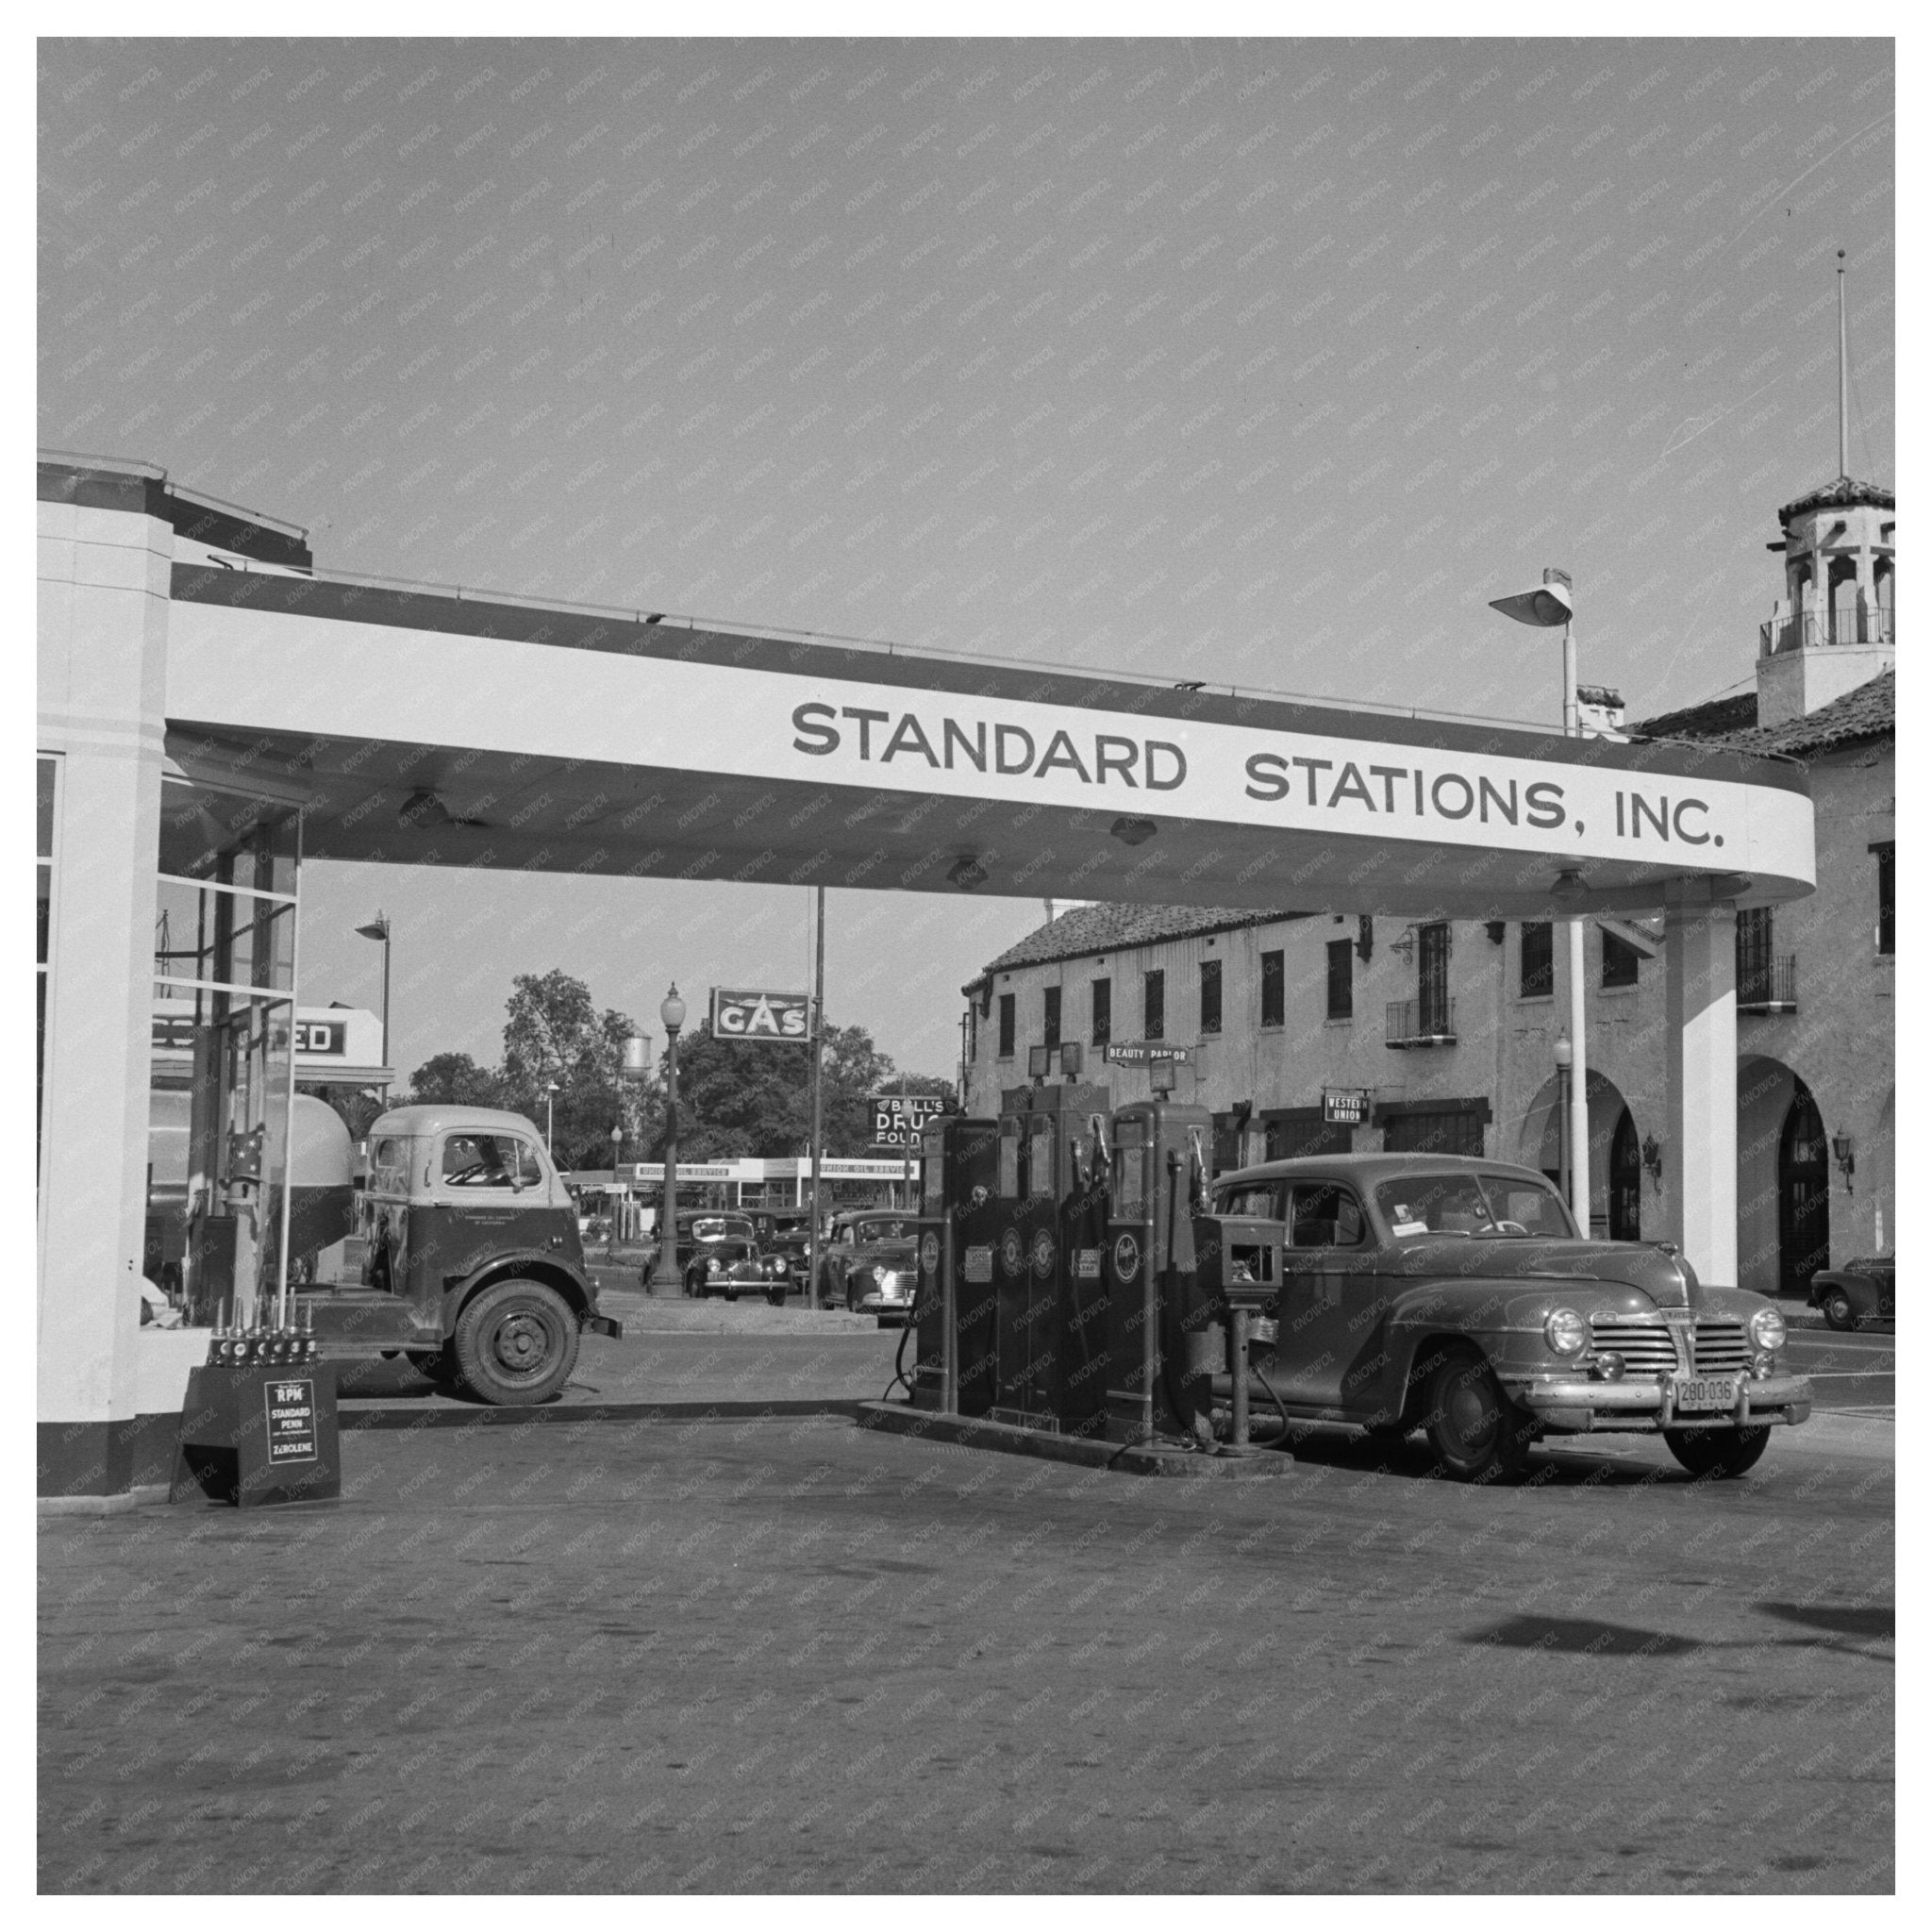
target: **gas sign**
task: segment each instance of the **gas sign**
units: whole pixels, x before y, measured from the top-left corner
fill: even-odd
[[[805,1043],[810,1040],[810,996],[805,993],[713,988],[711,991],[710,1019],[712,1036],[717,1039],[783,1043]]]

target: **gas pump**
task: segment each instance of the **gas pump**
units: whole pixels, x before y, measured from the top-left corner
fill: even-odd
[[[1080,1191],[1075,1168],[1076,1137],[1088,1117],[1108,1108],[1108,1090],[1090,1084],[1070,1082],[1009,1090],[1003,1094],[999,1132],[997,1205],[999,1227],[995,1264],[997,1391],[995,1419],[1033,1427],[1060,1428],[1067,1384],[1061,1345],[1073,1308],[1069,1289],[1074,1262],[1068,1252],[1066,1220]]]
[[[1160,1434],[1210,1442],[1211,1380],[1219,1356],[1210,1324],[1219,1257],[1212,1254],[1205,1289],[1193,1235],[1200,1179],[1200,1150],[1212,1131],[1212,1115],[1205,1108],[1158,1099],[1130,1104],[1114,1112],[1111,1127],[1111,1187],[1102,1269],[1109,1310],[1106,1412],[1108,1441],[1139,1443]]]
[[[1109,1357],[1108,1298],[1103,1271],[1110,1172],[1105,1116],[1096,1111],[1089,1115],[1086,1132],[1073,1139],[1071,1150],[1074,1188],[1062,1202],[1060,1247],[1066,1269],[1061,1327],[1061,1427],[1066,1434],[1081,1436],[1104,1435],[1107,1412],[1107,1374]]]
[[[913,1311],[917,1354],[913,1381],[915,1407],[973,1416],[988,1415],[995,1401],[994,1250],[998,1238],[998,1121],[953,1115],[929,1124],[924,1132],[921,1209],[916,1225],[918,1281]]]

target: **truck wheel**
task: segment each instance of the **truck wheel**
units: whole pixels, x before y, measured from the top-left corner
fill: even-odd
[[[1858,1317],[1847,1292],[1841,1286],[1832,1286],[1827,1289],[1820,1305],[1824,1321],[1830,1328],[1843,1332],[1855,1331],[1858,1324]]]
[[[580,1341],[576,1318],[558,1291],[541,1283],[521,1278],[500,1281],[483,1290],[465,1306],[457,1325],[453,1350],[463,1384],[472,1395],[493,1406],[521,1406],[543,1402],[562,1390],[575,1364]]]
[[[1664,1431],[1667,1445],[1679,1463],[1694,1476],[1710,1476],[1721,1479],[1740,1477],[1757,1462],[1768,1445],[1771,1430],[1768,1425]]]
[[[1535,1432],[1532,1421],[1510,1405],[1488,1363],[1474,1349],[1460,1347],[1445,1351],[1429,1375],[1426,1391],[1424,1424],[1430,1445],[1445,1474],[1456,1480],[1473,1483],[1511,1482],[1523,1475]]]

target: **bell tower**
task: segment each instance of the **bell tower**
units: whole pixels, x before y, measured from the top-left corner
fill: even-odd
[[[1757,724],[1782,724],[1806,715],[1894,667],[1895,497],[1891,491],[1849,476],[1848,384],[1843,251],[1839,251],[1840,389],[1839,475],[1833,481],[1779,508],[1782,538],[1766,547],[1785,557],[1786,593],[1759,632]]]

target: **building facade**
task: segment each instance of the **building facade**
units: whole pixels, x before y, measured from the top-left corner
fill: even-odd
[[[1061,914],[991,963],[966,991],[966,1109],[997,1114],[1002,1091],[1028,1079],[1030,1048],[1080,1045],[1086,1078],[1106,1081],[1116,1104],[1150,1095],[1153,1066],[1107,1061],[1108,1046],[1151,1041],[1183,1049],[1172,1093],[1213,1111],[1216,1171],[1264,1158],[1350,1149],[1472,1152],[1562,1173],[1569,947],[1550,923],[1421,923],[1303,911],[1088,905]],[[1801,1295],[1816,1269],[1891,1248],[1895,1235],[1893,494],[1843,477],[1781,510],[1788,593],[1758,635],[1757,690],[1638,724],[1637,738],[1695,740],[1807,765],[1817,819],[1818,891],[1796,905],[1736,916],[1738,1281],[1759,1291]],[[1588,1155],[1592,1231],[1625,1240],[1664,1231],[1666,1196],[1682,1169],[1667,1133],[1664,922],[1592,915],[1586,911]],[[1370,1108],[1360,1127],[1324,1121],[1324,1092],[1367,1089]]]

